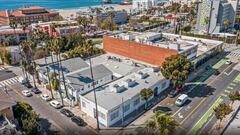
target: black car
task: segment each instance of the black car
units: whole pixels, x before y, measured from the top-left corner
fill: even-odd
[[[28,88],[31,89],[29,88],[33,88],[31,84],[27,82],[28,83],[24,83],[23,85]]]
[[[173,98],[177,95],[178,95],[179,91],[180,90],[174,90],[170,91],[170,93],[168,95],[168,97]]]
[[[67,109],[64,108],[60,110],[61,113],[68,117],[73,117],[74,115],[72,112]]]
[[[217,75],[221,74],[220,73],[217,69],[214,74]]]
[[[30,90],[36,94],[38,94],[43,93],[37,88],[33,88]]]
[[[84,126],[85,124],[84,120],[81,118],[77,116],[75,116],[70,119],[79,126]]]

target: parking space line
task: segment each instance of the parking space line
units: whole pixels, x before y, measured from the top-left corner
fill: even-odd
[[[184,108],[182,107],[178,109],[172,116],[174,116]]]

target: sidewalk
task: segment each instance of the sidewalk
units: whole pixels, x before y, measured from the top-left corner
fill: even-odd
[[[209,134],[214,135],[221,135],[225,133],[222,133],[230,127],[226,127],[230,124],[231,124],[232,119],[238,119],[234,117],[236,116],[235,113],[237,113],[238,110],[240,105],[240,101],[236,101],[232,106],[233,111],[223,119],[221,123],[219,123],[219,120],[214,124],[212,128],[209,132]],[[240,125],[235,125],[237,128],[237,126],[240,127]],[[238,121],[240,121],[239,118]],[[231,134],[234,135],[236,134]]]

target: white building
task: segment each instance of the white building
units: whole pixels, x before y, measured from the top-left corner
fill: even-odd
[[[134,10],[138,10],[142,11],[147,10],[154,6],[156,4],[156,0],[133,0],[132,2],[132,6]]]
[[[145,101],[140,100],[140,91],[144,88],[151,88],[154,94],[149,100],[160,97],[162,92],[169,87],[170,81],[164,78],[160,72],[152,69],[154,68],[146,68],[141,70],[134,73],[128,75],[122,78],[112,82],[97,89],[96,92],[98,106],[98,110],[99,122],[103,125],[107,127],[118,125],[119,121],[121,123],[122,118],[127,119],[131,119],[137,115],[131,116],[132,112],[136,111],[136,113],[140,113],[140,108],[144,107]],[[91,92],[84,95],[80,97],[81,110],[90,116],[94,118],[96,115],[95,102],[93,92]],[[124,121],[127,122],[127,120]]]

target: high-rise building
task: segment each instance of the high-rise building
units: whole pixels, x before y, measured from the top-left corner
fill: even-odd
[[[227,20],[231,23],[230,24],[228,27],[232,27],[235,23],[235,21],[239,0],[202,0],[198,7],[198,15],[197,19],[196,32],[199,33],[217,33],[221,32],[225,30],[224,25],[224,21]]]

